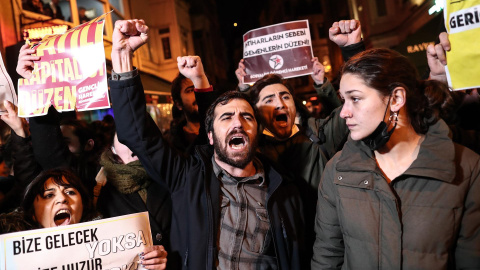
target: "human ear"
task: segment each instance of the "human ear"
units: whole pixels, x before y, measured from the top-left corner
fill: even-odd
[[[84,150],[84,151],[88,151],[87,152],[92,150],[94,146],[94,140],[92,139],[88,139],[85,145]]]
[[[213,135],[211,130],[207,135],[208,135],[209,143],[211,145],[213,145]]]
[[[397,87],[392,91],[392,94],[390,102],[391,111],[398,112],[404,105],[405,107],[406,99],[406,91],[404,87],[399,87],[401,86]]]
[[[177,101],[175,101],[174,103],[174,107],[175,105],[179,111],[180,109],[182,112],[183,108],[183,107],[181,103]]]

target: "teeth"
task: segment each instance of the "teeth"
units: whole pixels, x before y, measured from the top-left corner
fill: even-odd
[[[65,213],[70,214],[70,212],[68,210],[64,209],[60,210],[59,210],[56,215]]]

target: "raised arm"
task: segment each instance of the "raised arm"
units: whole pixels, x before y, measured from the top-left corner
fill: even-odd
[[[148,28],[143,20],[123,20],[116,22],[113,37],[112,59],[113,73],[112,80],[109,81],[116,126],[119,140],[134,152],[139,158],[149,175],[155,180],[163,181],[173,191],[182,186],[182,182],[177,180],[181,178],[180,174],[188,171],[187,161],[176,155],[164,140],[160,131],[147,111],[145,98],[140,78],[132,66],[132,53],[148,41]]]
[[[330,104],[335,108],[341,106],[342,103],[338,96],[336,91],[333,86],[330,82],[325,76],[325,68],[322,63],[321,64],[317,57],[312,58],[313,66],[313,72],[311,76],[314,82],[313,86],[319,96],[327,99]]]
[[[344,61],[346,61],[357,53],[365,50],[365,46],[362,40],[361,33],[362,35],[360,21],[356,20],[343,20],[336,22],[334,22],[332,26],[329,30],[329,39],[340,47]]]
[[[205,124],[204,122],[208,108],[212,104],[216,97],[216,93],[213,92],[213,88],[210,84],[206,76],[200,56],[184,56],[182,57],[177,57],[177,63],[180,73],[193,82],[195,89],[194,88],[196,102],[198,106],[198,110],[200,118],[200,127],[198,136],[195,140],[194,145],[199,145],[208,144],[208,138],[206,134]]]

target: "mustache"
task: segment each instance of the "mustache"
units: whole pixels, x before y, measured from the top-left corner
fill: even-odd
[[[226,137],[226,143],[228,143],[231,137],[235,135],[241,134],[241,135],[245,136],[245,140],[248,141],[249,141],[249,138],[246,132],[242,129],[239,129],[237,128],[233,130],[228,133]]]

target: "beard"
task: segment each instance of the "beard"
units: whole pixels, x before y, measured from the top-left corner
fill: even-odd
[[[184,112],[187,120],[188,119],[191,122],[196,123],[200,122],[200,116],[198,110],[187,111],[185,110]]]
[[[251,143],[247,134],[243,131],[234,131],[227,135],[223,146],[219,140],[214,131],[213,132],[214,149],[217,156],[219,160],[233,167],[243,169],[252,161],[256,151],[257,140],[256,136]],[[247,141],[244,143],[249,143],[250,147],[245,152],[232,154],[227,152],[229,138],[234,134],[238,134],[239,133],[244,134]]]
[[[198,109],[196,109],[195,105],[197,105],[196,100],[192,105],[191,107],[185,107],[184,105],[183,109],[185,116],[187,120],[194,123],[198,123],[200,120],[200,115]]]

